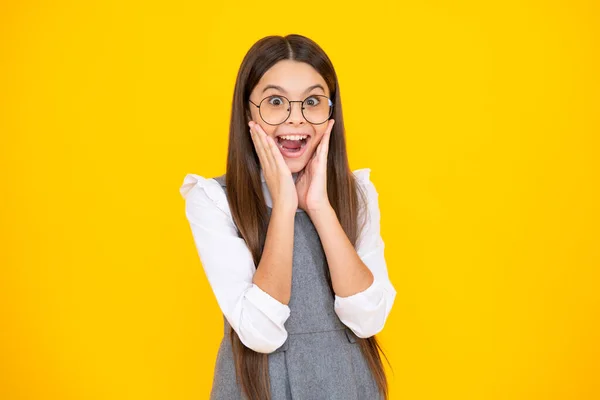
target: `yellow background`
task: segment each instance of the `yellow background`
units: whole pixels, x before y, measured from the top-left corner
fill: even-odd
[[[440,1],[347,3],[342,1],[274,2],[122,1],[105,2],[45,1],[3,1],[0,5],[0,246],[0,399],[208,399],[217,347],[222,335],[222,317],[203,273],[185,215],[179,188],[187,172],[213,177],[224,172],[230,109],[236,72],[246,51],[257,39],[270,34],[302,33],[316,40],[330,56],[339,74],[352,169],[369,167],[379,193],[388,269],[398,294],[385,330],[379,335],[394,370],[389,372],[392,399],[600,399],[600,311],[599,150],[600,118],[599,7],[596,1]]]

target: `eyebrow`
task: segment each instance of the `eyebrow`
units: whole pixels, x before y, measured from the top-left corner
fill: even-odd
[[[275,89],[287,94],[287,92],[283,87],[276,85],[270,85],[272,84],[268,85],[263,89],[263,93],[269,89]],[[321,84],[315,84],[306,89],[307,90],[303,93],[307,93],[314,89],[319,88],[324,92],[326,92]]]

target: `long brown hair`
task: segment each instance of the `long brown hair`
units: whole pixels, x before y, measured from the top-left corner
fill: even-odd
[[[259,264],[266,237],[268,222],[267,208],[263,195],[260,174],[260,163],[246,125],[250,121],[249,96],[253,89],[267,70],[280,60],[293,60],[307,63],[317,70],[327,83],[333,103],[333,118],[335,122],[331,135],[327,164],[327,188],[329,200],[349,240],[355,245],[365,221],[358,222],[359,209],[365,206],[364,192],[357,190],[357,183],[348,163],[340,91],[334,67],[325,52],[311,39],[297,34],[284,36],[266,36],[253,45],[244,57],[237,76],[234,93],[230,125],[226,178],[227,196],[234,221],[252,254],[255,264]],[[268,354],[256,352],[243,345],[232,327],[230,331],[235,362],[237,379],[249,400],[270,400],[270,384],[268,370]],[[383,352],[375,336],[366,339],[356,338],[365,357],[382,396],[388,398],[388,385],[379,351]],[[328,282],[333,293],[331,279],[328,274]]]

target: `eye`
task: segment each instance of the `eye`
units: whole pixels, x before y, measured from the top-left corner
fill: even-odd
[[[317,106],[320,102],[321,101],[317,98],[319,97],[311,96],[305,100],[305,104],[309,106]]]
[[[284,104],[284,100],[281,97],[277,96],[271,96],[268,101],[269,104],[273,106],[280,106]]]

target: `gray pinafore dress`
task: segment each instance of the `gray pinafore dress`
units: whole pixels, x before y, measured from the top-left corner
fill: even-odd
[[[291,312],[285,326],[289,337],[282,346],[268,355],[271,394],[272,400],[376,400],[382,398],[358,343],[356,335],[340,321],[334,311],[334,295],[327,282],[326,272],[328,267],[325,254],[317,232],[308,215],[300,208],[295,215],[291,297],[289,305]],[[230,339],[230,325],[224,317],[224,336],[218,349],[210,400],[247,400],[236,381],[235,369]],[[225,175],[214,178],[225,191]],[[268,216],[272,215],[269,207]]]

